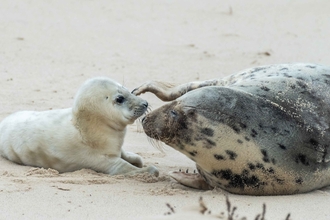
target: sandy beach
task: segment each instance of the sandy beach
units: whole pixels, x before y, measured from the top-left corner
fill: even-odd
[[[330,65],[330,14],[330,2],[321,0],[268,1],[256,0],[245,1],[187,0],[172,1],[132,0],[97,1],[55,0],[44,1],[38,0],[1,0],[0,8],[0,121],[11,113],[23,110],[34,110],[38,111],[72,107],[74,94],[85,80],[98,76],[106,76],[112,78],[131,90],[149,80],[157,80],[180,84],[191,81],[220,78],[250,67],[277,63],[306,62]],[[234,217],[252,219],[262,212],[262,206],[266,204],[266,219],[285,219],[290,212],[290,219],[329,219],[330,187],[304,194],[288,196],[243,196],[231,194],[219,189],[204,191],[188,188],[178,184],[168,176],[168,172],[181,169],[194,171],[195,163],[168,146],[163,147],[163,152],[150,144],[140,125],[136,123],[129,126],[123,148],[141,155],[146,165],[154,165],[160,170],[160,176],[139,175],[130,177],[105,175],[86,169],[70,173],[59,173],[55,170],[17,165],[0,157],[0,219],[169,219],[222,219],[227,219],[226,194],[232,206],[237,207]],[[140,96],[147,100],[153,110],[165,104],[151,93]],[[208,209],[203,216],[200,212],[200,196]]]

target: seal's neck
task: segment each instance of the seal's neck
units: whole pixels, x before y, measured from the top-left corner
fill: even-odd
[[[95,114],[95,112],[83,111],[78,111],[73,114],[73,121],[72,119],[73,124],[79,132],[84,143],[92,148],[97,149],[102,149],[110,146],[112,148],[116,149],[121,148],[126,131],[126,126],[119,124],[113,124],[108,123],[109,120],[102,116]]]

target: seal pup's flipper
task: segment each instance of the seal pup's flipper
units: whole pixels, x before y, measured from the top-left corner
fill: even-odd
[[[203,178],[199,173],[186,173],[178,171],[173,171],[169,173],[170,176],[181,184],[189,187],[197,189],[206,190],[212,189],[212,188]]]

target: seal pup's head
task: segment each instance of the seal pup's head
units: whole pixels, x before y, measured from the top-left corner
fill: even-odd
[[[145,113],[148,107],[148,102],[130,93],[125,87],[109,78],[102,77],[98,77],[86,81],[79,89],[75,97],[73,109],[73,122],[77,128],[78,127],[85,126],[81,123],[86,123],[91,124],[95,123],[100,124],[104,124],[116,130],[123,130],[128,124],[132,124],[136,119]]]

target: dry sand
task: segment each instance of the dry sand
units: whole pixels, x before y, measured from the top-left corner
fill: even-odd
[[[151,79],[178,83],[222,77],[245,68],[264,64],[294,62],[309,62],[330,65],[330,14],[330,2],[323,0],[264,1],[260,0],[241,1],[237,0],[230,1],[166,0],[117,0],[83,1],[73,0],[0,0],[0,120],[18,110],[44,110],[70,107],[73,102],[73,97],[78,88],[86,79],[96,76],[108,76],[132,89]],[[59,174],[55,171],[16,165],[0,157],[0,219],[147,219],[188,219],[202,219],[198,211],[198,202],[200,195],[214,216],[226,211],[225,192],[220,190],[200,191],[178,185],[167,176],[168,171],[180,169],[194,170],[194,163],[169,147],[165,147],[165,154],[151,145],[136,124],[128,127],[128,133],[123,147],[142,156],[146,164],[155,164],[161,172],[159,179],[144,175],[127,178],[120,176],[111,177],[88,170]],[[237,215],[251,219],[261,212],[263,203],[267,204],[266,219],[283,219],[291,212],[291,219],[329,219],[330,192],[329,188],[301,195],[268,197],[229,195],[231,203],[238,207]],[[153,109],[162,106],[162,102],[149,93],[141,96],[148,100]],[[170,210],[166,203],[175,209],[175,214],[164,216]]]

